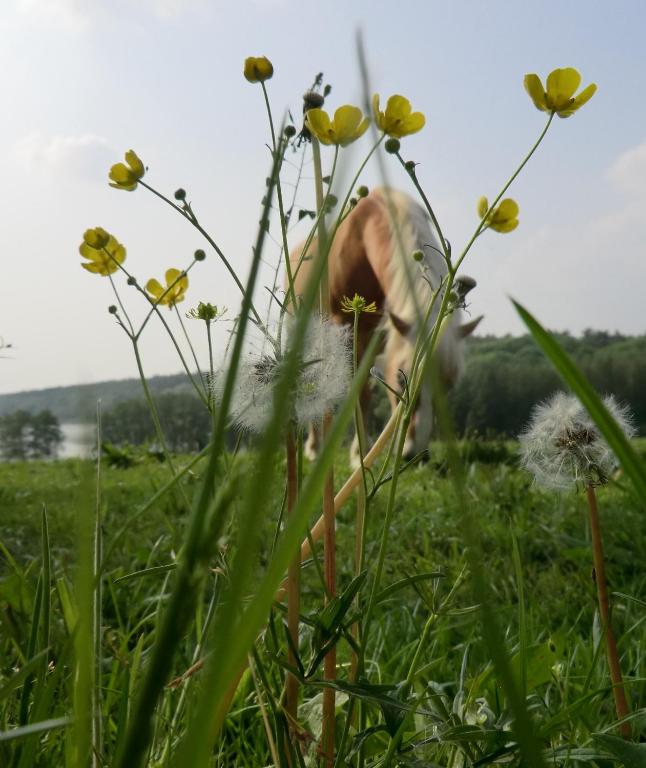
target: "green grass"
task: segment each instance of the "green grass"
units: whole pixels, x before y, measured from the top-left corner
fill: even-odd
[[[603,648],[598,650],[599,634],[584,497],[573,494],[559,496],[533,488],[530,478],[513,464],[513,446],[494,450],[468,445],[461,451],[466,460],[466,493],[459,503],[441,447],[433,450],[431,463],[409,469],[401,475],[382,588],[419,573],[433,572],[441,575],[404,586],[378,604],[367,648],[366,678],[371,685],[397,683],[405,677],[411,657],[430,612],[446,596],[466,562],[462,503],[472,505],[478,520],[484,570],[510,650],[515,654],[524,629],[524,672],[529,704],[545,746],[591,760],[602,748],[590,736],[612,726],[615,719]],[[77,550],[84,519],[92,519],[94,468],[89,462],[66,461],[53,463],[0,464],[1,551],[0,560],[0,731],[71,716],[73,693],[71,624],[80,599]],[[102,491],[104,552],[123,525],[127,526],[106,563],[103,595],[101,684],[105,755],[113,756],[173,578],[173,568],[186,523],[176,493],[166,495],[141,516],[136,511],[169,479],[165,465],[148,462],[126,469],[102,468]],[[459,765],[462,754],[468,762],[504,751],[507,704],[493,673],[468,577],[432,627],[414,690],[427,693],[417,715],[409,714],[400,765]],[[614,622],[633,712],[646,707],[646,578],[643,566],[646,538],[644,515],[620,477],[599,494],[610,588],[615,593]],[[262,766],[271,763],[252,676],[245,673],[212,760],[214,766]],[[201,677],[198,670],[184,686],[164,691],[149,765],[174,765],[174,749],[196,704]],[[69,725],[63,719],[53,729],[0,743],[0,766],[70,766]],[[173,660],[174,675],[182,675],[194,661],[211,600],[218,592],[236,543],[232,527],[224,533],[222,556],[210,564],[214,571],[197,606],[191,630]],[[273,662],[286,651],[281,610],[275,610],[268,628],[257,644],[257,662],[270,718],[282,685],[281,667]],[[340,589],[352,580],[353,503],[344,508],[338,520]],[[370,506],[366,564],[374,563],[387,498],[383,488]],[[386,745],[382,700],[366,704],[368,723],[383,726],[365,739],[367,761]],[[303,613],[313,621],[319,608],[320,585],[312,563],[304,566]],[[51,588],[43,588],[42,505],[47,509]],[[270,553],[276,520],[268,518],[261,532],[261,570]],[[199,465],[182,481],[190,497],[202,469]],[[305,623],[300,652],[306,661],[313,629]],[[315,704],[321,687],[308,683],[303,696]],[[50,600],[48,643],[43,630],[43,604]],[[350,663],[347,642],[338,645],[340,664]],[[317,718],[301,713],[304,728],[315,731]],[[521,568],[514,566],[513,537],[517,539]],[[635,733],[646,726],[643,712],[635,718]],[[519,578],[525,595],[524,612],[519,610]],[[344,477],[348,468],[339,463],[336,477]],[[122,578],[145,569],[154,569],[136,578]]]

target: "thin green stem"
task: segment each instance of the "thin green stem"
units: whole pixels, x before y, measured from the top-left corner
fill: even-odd
[[[195,350],[180,313],[176,303],[174,308],[185,338],[191,352],[196,368],[198,374],[206,395],[207,402],[206,403],[208,406],[208,388],[201,370],[200,365]]]
[[[279,168],[279,175],[277,181],[276,187],[282,243],[288,286],[289,299],[292,303],[292,305],[296,310],[296,297],[294,285],[294,280],[291,269],[289,249],[287,239],[287,233],[285,216],[280,178],[280,170],[284,156],[284,147],[286,148],[287,142],[281,135],[280,146],[277,144],[271,109],[266,87],[264,80],[261,84],[271,132],[273,153],[276,157],[280,153],[281,162]]]
[[[222,262],[233,279],[240,292],[245,296],[245,289],[238,277],[235,271],[217,244],[205,229],[201,225],[191,209],[191,216],[183,209],[175,204],[165,196],[143,181],[139,179],[140,184],[169,205],[178,212],[198,230],[216,252]],[[252,302],[250,310],[259,326],[263,328],[264,326]]]
[[[134,336],[134,327],[126,310],[123,304],[118,291],[111,274],[108,276],[114,293],[117,301],[126,320],[130,329],[129,335],[132,337]]]
[[[545,136],[553,120],[555,113],[551,112],[546,124],[537,140],[519,165],[516,170],[505,184],[489,208],[489,210],[493,210],[514,181],[538,148]],[[475,232],[467,243],[456,263],[452,271],[454,276],[456,274],[471,247],[486,225],[486,214],[476,228]]]
[[[296,280],[302,264],[308,255],[309,249],[318,231],[320,231],[321,224],[324,220],[325,213],[331,193],[332,186],[336,170],[338,155],[338,147],[335,147],[333,162],[326,193],[319,206],[317,197],[317,209],[315,218],[309,233],[303,245],[299,259],[293,274],[293,279]],[[322,180],[321,182],[321,191],[322,189]],[[320,159],[320,151],[319,153],[319,161]],[[316,161],[314,165],[316,169]]]
[[[208,385],[208,397],[210,410],[214,407],[213,399],[213,391],[215,379],[213,354],[211,328],[211,323],[207,319],[206,323],[207,341],[208,345],[209,365],[209,371],[210,377]]]

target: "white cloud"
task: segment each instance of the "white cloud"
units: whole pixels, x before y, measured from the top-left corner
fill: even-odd
[[[72,176],[89,181],[104,180],[108,169],[117,156],[105,138],[94,134],[48,136],[38,133],[31,133],[20,139],[15,148],[15,157],[30,173],[39,174]]]
[[[147,15],[152,14],[161,18],[172,18],[186,11],[207,6],[208,0],[15,0],[18,10],[31,20],[48,24],[56,23],[74,32],[81,32],[107,18],[123,18],[124,14],[141,13]]]
[[[629,195],[642,198],[646,197],[646,140],[640,144],[622,153],[608,170],[608,177],[617,188]]]
[[[97,13],[102,12],[102,0],[17,0],[18,10],[31,20],[47,24],[55,23],[76,32],[81,32],[95,20]]]

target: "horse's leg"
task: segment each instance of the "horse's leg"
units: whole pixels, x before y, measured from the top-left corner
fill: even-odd
[[[306,458],[314,462],[318,456],[320,445],[320,424],[312,422],[309,426],[307,439],[303,447],[303,452]]]

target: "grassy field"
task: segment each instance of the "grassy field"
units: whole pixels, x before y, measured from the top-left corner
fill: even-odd
[[[508,746],[509,708],[493,671],[468,573],[460,575],[465,567],[464,504],[476,510],[482,562],[495,602],[495,609],[549,762],[606,765],[610,755],[599,733],[612,730],[615,715],[597,613],[585,500],[582,495],[545,493],[532,486],[531,478],[516,466],[513,444],[463,446],[466,494],[458,499],[450,470],[438,447],[427,464],[410,468],[401,476],[383,587],[408,579],[378,601],[372,635],[366,640],[366,685],[387,685],[403,679],[428,616],[437,611],[415,687],[428,693],[423,707],[409,715],[411,737],[395,765],[443,765],[518,764],[518,756]],[[89,461],[0,464],[1,545],[0,570],[0,730],[69,716],[75,689],[71,671],[74,618],[82,589],[76,577],[79,543],[88,537],[96,503],[95,469]],[[128,469],[102,468],[101,489],[105,562],[101,632],[102,673],[101,698],[106,762],[118,746],[129,692],[134,691],[158,625],[186,522],[175,492],[165,495],[142,515],[137,511],[168,480],[167,466],[150,460]],[[614,603],[613,620],[625,673],[635,735],[646,732],[646,527],[643,513],[620,477],[599,493],[608,576]],[[272,764],[253,677],[244,674],[211,764],[219,766],[261,766]],[[167,688],[158,714],[150,766],[175,765],[174,746],[183,733],[201,677],[198,670],[177,687]],[[57,727],[18,740],[0,741],[0,766],[58,766],[70,763],[69,724],[62,720]],[[191,629],[174,661],[174,675],[182,676],[201,655],[203,631],[221,579],[226,578],[228,530]],[[277,608],[257,645],[256,664],[269,704],[279,698],[283,680],[275,659],[285,653],[281,609]],[[366,730],[361,740],[366,767],[387,742],[388,702],[377,697],[365,704]],[[299,715],[305,764],[316,765],[313,746],[320,720],[320,689],[315,682],[305,685]],[[353,577],[352,550],[355,504],[349,503],[338,520],[339,580],[342,589]],[[319,585],[312,561],[303,568],[302,649],[309,647]],[[42,614],[42,508],[46,508],[51,562],[48,627],[35,626],[33,616]],[[370,507],[366,564],[374,563],[386,496],[379,491]],[[277,522],[272,518],[262,532],[264,558],[269,556]],[[350,657],[348,644],[338,643],[340,673],[347,678]],[[199,463],[183,481],[189,495],[201,472]],[[44,646],[50,649],[30,667],[28,662]],[[437,609],[458,580],[449,605]],[[346,706],[347,694],[340,692],[336,706]],[[348,467],[338,464],[335,473],[342,479]],[[252,455],[237,459],[251,465]]]

